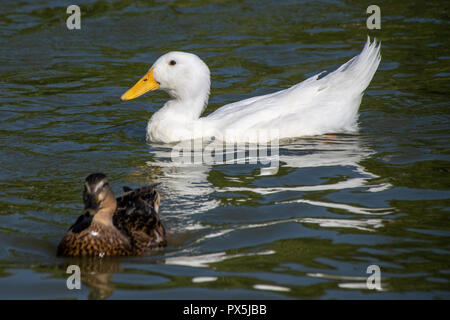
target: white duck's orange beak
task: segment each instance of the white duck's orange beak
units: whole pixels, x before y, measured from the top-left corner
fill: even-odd
[[[154,69],[152,69],[144,75],[134,86],[127,91],[121,96],[121,100],[124,101],[130,100],[138,97],[146,93],[147,92],[156,90],[160,87],[159,83],[155,80],[153,75]]]

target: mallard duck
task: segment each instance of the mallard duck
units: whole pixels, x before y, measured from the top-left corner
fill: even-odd
[[[147,139],[153,142],[164,143],[172,143],[184,140],[213,137],[223,141],[232,140],[238,142],[251,142],[256,135],[259,142],[263,139],[272,140],[273,132],[281,139],[330,133],[353,132],[357,130],[357,113],[364,91],[368,86],[380,63],[380,45],[368,38],[362,52],[341,66],[335,71],[324,76],[320,73],[305,80],[287,89],[225,105],[205,117],[199,117],[207,106],[210,90],[210,72],[208,66],[195,54],[183,52],[170,52],[161,56],[138,82],[121,96],[122,101],[136,98],[147,92],[159,89],[166,91],[171,99],[159,110],[153,114],[147,125]]]
[[[88,176],[85,181],[83,199],[85,207],[84,212],[69,229],[67,233],[59,244],[57,254],[61,256],[111,256],[142,255],[151,250],[160,248],[166,245],[165,227],[161,224],[158,214],[160,197],[155,188],[156,184],[133,190],[124,186],[124,194],[116,198],[105,175],[101,173],[96,173]]]

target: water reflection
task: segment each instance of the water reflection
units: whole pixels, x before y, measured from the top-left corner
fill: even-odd
[[[301,196],[308,192],[323,191],[358,190],[364,192],[378,192],[392,187],[387,183],[375,184],[372,179],[378,178],[360,163],[374,153],[364,142],[360,136],[339,135],[300,139],[281,144],[279,150],[279,160],[280,168],[272,168],[258,164],[258,170],[251,169],[236,176],[226,177],[231,181],[247,180],[244,186],[223,186],[211,177],[213,171],[227,172],[228,166],[239,166],[239,164],[210,165],[199,162],[192,164],[183,164],[171,158],[173,148],[153,146],[153,160],[147,162],[147,166],[160,168],[159,182],[162,182],[162,191],[166,198],[164,211],[169,213],[178,220],[171,230],[177,233],[195,230],[206,231],[194,241],[192,245],[197,246],[206,241],[240,230],[259,228],[281,223],[294,222],[305,224],[315,224],[325,228],[350,228],[363,231],[373,231],[383,226],[382,216],[392,213],[394,208],[368,208],[354,204],[340,203],[323,200],[305,199]],[[331,209],[336,209],[352,214],[352,218],[346,217],[332,219],[328,218],[306,217],[287,219],[274,218],[270,221],[247,223],[223,227],[208,228],[206,224],[195,219],[194,215],[217,208],[221,203],[213,193],[222,194],[248,194],[248,192],[255,193],[263,197],[281,195],[287,192],[297,192],[300,198],[284,200],[274,200],[273,205],[300,203]],[[335,168],[337,173],[341,169],[352,174],[339,175],[337,179],[321,179],[318,183],[305,185],[274,184],[294,169],[305,169],[324,168],[324,172],[334,172],[329,168]],[[199,255],[192,253],[193,248],[185,248],[168,259],[165,263],[202,267],[214,262],[222,261],[227,258],[225,252],[217,252]],[[237,163],[247,163],[251,160],[248,154],[236,151],[234,155]],[[276,176],[276,181],[269,179]]]
[[[163,200],[163,216],[167,211],[175,221],[171,226],[170,233],[174,234],[190,230],[196,230],[203,229],[203,226],[188,216],[208,211],[219,206],[220,201],[209,196],[215,191],[215,187],[208,181],[208,177],[211,167],[200,163],[194,164],[182,164],[172,161],[171,156],[171,149],[166,147],[158,147],[153,150],[155,160],[146,162],[152,168],[157,167],[159,171],[157,182],[161,182],[160,188]]]

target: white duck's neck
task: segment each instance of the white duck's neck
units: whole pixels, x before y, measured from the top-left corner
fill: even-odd
[[[168,112],[178,120],[184,119],[186,121],[198,120],[203,112],[207,105],[207,101],[208,97],[198,97],[194,99],[172,99],[168,101],[160,111],[164,112]]]
[[[199,119],[202,113],[206,107],[208,102],[209,94],[209,86],[203,88],[200,90],[193,91],[196,93],[194,95],[192,91],[185,90],[184,92],[176,92],[168,91],[171,98],[164,106],[163,108],[155,113],[154,116],[158,115],[160,116],[164,115],[166,117],[170,115],[171,118],[178,122],[180,121],[187,122]]]

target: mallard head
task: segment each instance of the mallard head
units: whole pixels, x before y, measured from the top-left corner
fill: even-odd
[[[122,95],[121,100],[130,100],[136,98],[149,91],[153,91],[159,89],[166,91],[172,98],[181,99],[191,99],[198,95],[209,94],[210,82],[210,72],[208,66],[195,54],[184,52],[174,51],[163,55],[157,60],[146,74],[130,89]]]
[[[93,220],[105,224],[112,224],[112,217],[117,207],[116,199],[105,175],[101,173],[95,173],[88,176],[85,181],[85,186],[83,194],[84,208],[85,212],[93,216]]]

